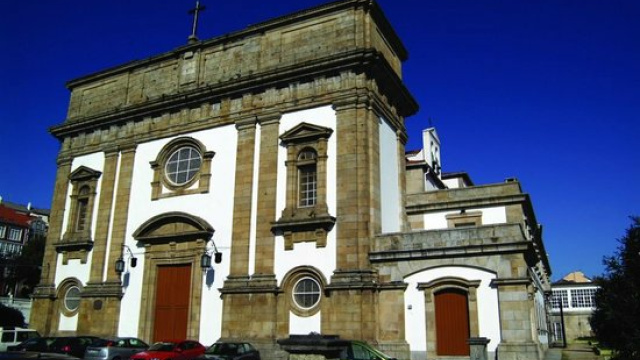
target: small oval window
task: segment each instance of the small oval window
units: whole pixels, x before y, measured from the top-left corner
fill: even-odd
[[[80,302],[80,291],[79,287],[75,286],[72,286],[66,291],[64,299],[64,304],[66,309],[71,312],[75,311],[79,308]]]

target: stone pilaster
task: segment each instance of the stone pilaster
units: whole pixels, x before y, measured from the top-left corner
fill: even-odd
[[[382,351],[398,359],[405,358],[407,354],[411,354],[409,345],[406,341],[405,330],[405,324],[404,293],[408,285],[403,282],[392,282],[390,283],[384,283],[379,285],[378,310],[378,316],[377,323],[379,327],[377,337],[378,342],[377,347]]]
[[[251,221],[251,215],[254,169],[255,146],[256,136],[256,122],[255,118],[250,118],[243,121],[238,121],[236,125],[238,137],[236,155],[236,164],[233,221],[230,261],[230,270],[229,279],[248,277],[249,253],[249,248]]]
[[[119,300],[122,294],[122,290],[118,282],[103,282],[104,268],[110,264],[104,264],[107,254],[108,232],[111,221],[111,213],[114,197],[116,172],[119,152],[115,148],[110,151],[105,152],[105,159],[101,187],[101,191],[99,195],[96,227],[94,245],[92,251],[92,257],[89,283],[83,289],[78,317],[78,334],[92,334],[99,336],[111,336],[117,329],[117,322],[119,311]]]
[[[120,160],[120,165],[118,177],[118,187],[115,196],[115,209],[113,218],[112,233],[112,237],[109,250],[109,254],[106,266],[108,270],[107,273],[107,282],[121,282],[120,275],[115,272],[115,261],[121,256],[122,246],[125,242],[127,222],[129,213],[129,204],[136,150],[136,145],[131,145],[126,147],[121,147]]]
[[[530,280],[526,278],[518,278],[504,279],[495,279],[490,285],[497,288],[500,301],[501,342],[498,346],[497,350],[501,360],[521,359],[521,354],[525,353],[530,355],[537,354],[537,357],[532,357],[533,360],[540,359],[543,354],[543,352],[537,340],[533,338],[532,324],[530,320],[530,312],[531,302],[529,298],[529,292]]]
[[[48,236],[43,259],[42,270],[40,282],[36,288],[33,295],[33,304],[30,319],[30,326],[38,330],[41,335],[46,336],[50,334],[56,330],[53,325],[59,315],[55,303],[56,290],[54,281],[55,277],[57,260],[57,252],[54,244],[58,243],[62,235],[62,229],[65,210],[65,205],[68,193],[69,176],[71,172],[72,159],[62,154],[58,156],[55,188],[52,202]]]
[[[279,122],[281,115],[279,112],[258,117],[261,126],[260,155],[260,161],[258,179],[257,210],[256,233],[255,266],[255,275],[274,275],[274,245],[275,241],[274,236],[271,230],[271,224],[276,218],[277,171],[278,167]]]
[[[111,190],[115,182],[115,177],[118,176],[118,185],[115,195],[115,208],[113,220],[112,236],[108,254],[102,253],[97,260],[98,264],[92,267],[92,278],[83,291],[79,314],[77,332],[81,334],[88,333],[104,336],[116,334],[119,320],[122,291],[120,275],[115,272],[114,267],[115,262],[121,255],[121,250],[125,240],[134,163],[135,159],[135,145],[120,148],[120,166],[117,176],[116,171],[117,158],[115,154],[108,154],[105,163],[105,173],[109,174],[105,181],[112,182]],[[113,189],[111,194],[101,194],[98,216],[107,222],[107,213],[114,198]],[[108,232],[108,223],[106,224],[98,224],[97,234],[102,235],[105,242],[101,245],[106,253],[106,233],[99,233],[103,231]],[[102,281],[102,271],[105,267],[107,271],[106,281]],[[96,271],[96,266],[101,268]],[[100,229],[101,225],[106,228]]]
[[[375,199],[375,194],[379,195],[379,148],[378,121],[369,106],[367,98],[354,98],[334,106],[337,117],[337,197],[338,201],[337,208],[338,227],[337,232],[337,269],[341,270],[360,269],[366,269],[370,267],[368,256],[370,248],[370,239],[380,228],[380,212],[379,199]]]
[[[111,220],[111,212],[113,201],[114,188],[118,156],[118,152],[114,150],[105,153],[105,160],[100,193],[99,197],[97,218],[95,236],[92,253],[91,269],[89,283],[96,283],[102,282],[102,277],[104,272],[106,251],[107,249],[108,231]]]

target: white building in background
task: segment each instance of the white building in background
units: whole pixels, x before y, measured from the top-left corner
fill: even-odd
[[[592,337],[594,335],[590,323],[590,318],[596,308],[595,301],[595,297],[596,293],[599,288],[591,279],[585,276],[582,272],[577,271],[569,274],[560,280],[552,283],[551,313],[552,337],[554,342],[561,343],[566,339],[566,343],[571,343],[580,338]]]

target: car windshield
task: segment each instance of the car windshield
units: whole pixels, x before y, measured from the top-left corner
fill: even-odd
[[[174,347],[175,347],[175,343],[167,342],[159,342],[154,344],[147,350],[152,351],[173,351]]]
[[[220,355],[236,355],[238,352],[238,344],[219,343],[215,343],[217,344],[214,344],[205,351],[205,353],[209,354]]]

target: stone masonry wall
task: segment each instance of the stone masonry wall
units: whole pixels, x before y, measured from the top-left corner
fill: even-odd
[[[399,77],[401,60],[397,53],[403,51],[402,46],[394,43],[395,33],[389,39],[378,27],[376,21],[368,21],[372,8],[353,6],[368,2],[358,1],[347,1],[338,6],[326,6],[312,14],[318,16],[304,21],[293,21],[289,18],[271,22],[190,46],[186,46],[166,54],[143,61],[136,62],[68,83],[72,91],[67,122],[73,122],[89,116],[114,111],[158,100],[164,97],[205,87],[217,87],[226,83],[232,86],[240,80],[259,79],[291,66],[297,66],[320,59],[367,48],[379,50]]]

